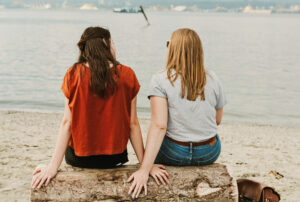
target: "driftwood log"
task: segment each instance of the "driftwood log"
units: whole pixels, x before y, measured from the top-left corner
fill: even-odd
[[[126,182],[128,178],[139,167],[136,165],[131,165],[113,169],[83,169],[67,167],[60,171],[47,187],[43,187],[39,190],[31,190],[31,201],[37,202],[38,201],[131,201],[128,191],[130,184]],[[157,185],[150,176],[148,184],[148,193],[146,197],[143,193],[134,201],[206,201],[227,202],[238,201],[237,187],[236,182],[233,178],[225,165],[219,164],[213,164],[213,165],[197,167],[167,167],[170,177],[170,185]]]

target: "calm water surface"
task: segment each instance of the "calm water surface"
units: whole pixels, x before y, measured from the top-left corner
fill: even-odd
[[[270,15],[266,16],[238,14],[219,14],[159,12],[153,12],[147,13],[152,26],[147,26],[141,14],[116,14],[109,11],[74,11],[52,10],[5,10],[0,10],[0,109],[13,109],[35,111],[63,111],[63,95],[60,89],[63,77],[67,69],[76,61],[78,53],[76,45],[85,27],[98,25],[108,27],[111,31],[117,50],[118,59],[121,63],[131,66],[135,71],[142,86],[138,99],[138,110],[141,116],[149,116],[149,103],[146,97],[151,75],[164,68],[166,56],[166,42],[175,29],[185,27],[193,28],[199,33],[204,45],[206,67],[214,71],[222,81],[228,98],[228,104],[225,108],[225,121],[232,122],[245,122],[267,124],[291,125],[296,126],[300,125],[300,34],[300,15]]]

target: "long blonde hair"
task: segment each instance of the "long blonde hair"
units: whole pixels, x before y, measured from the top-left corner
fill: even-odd
[[[181,78],[181,98],[184,98],[187,90],[187,99],[191,101],[195,101],[200,94],[200,100],[205,100],[204,88],[206,83],[206,75],[204,67],[204,57],[202,45],[201,41],[198,35],[195,31],[190,29],[185,28],[183,29],[179,29],[173,32],[170,40],[167,61],[167,66],[166,64],[168,78],[173,86],[175,81],[178,77],[178,74]],[[174,73],[174,69],[175,71],[175,76]]]

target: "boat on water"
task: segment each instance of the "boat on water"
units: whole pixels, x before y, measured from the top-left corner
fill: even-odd
[[[38,3],[40,4],[35,4],[31,6],[31,8],[36,9],[51,9],[52,8],[51,4],[47,3],[48,4]]]
[[[272,12],[272,10],[270,9],[253,9],[252,6],[249,5],[247,6],[243,9],[243,13],[252,14],[271,14]]]
[[[171,9],[169,10],[174,11],[181,12],[186,10],[188,8],[185,6],[175,6],[175,8],[172,4],[171,7]]]
[[[113,12],[118,13],[138,13],[142,12],[140,8],[115,8],[114,7]]]
[[[290,6],[290,8],[279,7],[275,8],[272,9],[272,12],[277,13],[285,13],[289,14],[300,13],[300,6],[298,5],[292,5],[294,6]]]
[[[218,6],[219,7],[217,7],[213,10],[216,12],[228,12],[228,9],[227,8]]]
[[[92,5],[93,4],[85,4],[83,5],[78,9],[83,10],[98,10],[98,8],[97,7]]]

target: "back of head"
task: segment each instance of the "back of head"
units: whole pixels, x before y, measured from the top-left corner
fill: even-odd
[[[117,83],[114,77],[115,73],[118,77],[117,65],[119,64],[115,57],[114,50],[112,46],[111,36],[109,30],[101,27],[88,27],[83,33],[78,44],[80,54],[77,62],[72,69],[75,69],[77,64],[83,64],[88,63],[91,74],[90,83],[90,90],[98,96],[104,98],[115,91],[117,87]]]
[[[201,41],[198,35],[195,31],[190,29],[185,28],[183,29],[179,29],[173,32],[170,40],[168,53],[167,64],[168,78],[172,84],[180,75],[181,79],[181,96],[183,99],[187,93],[187,100],[195,101],[199,95],[201,100],[205,100],[204,89],[206,82],[206,76],[204,66],[204,57],[202,45]],[[173,73],[175,69],[175,76]]]

